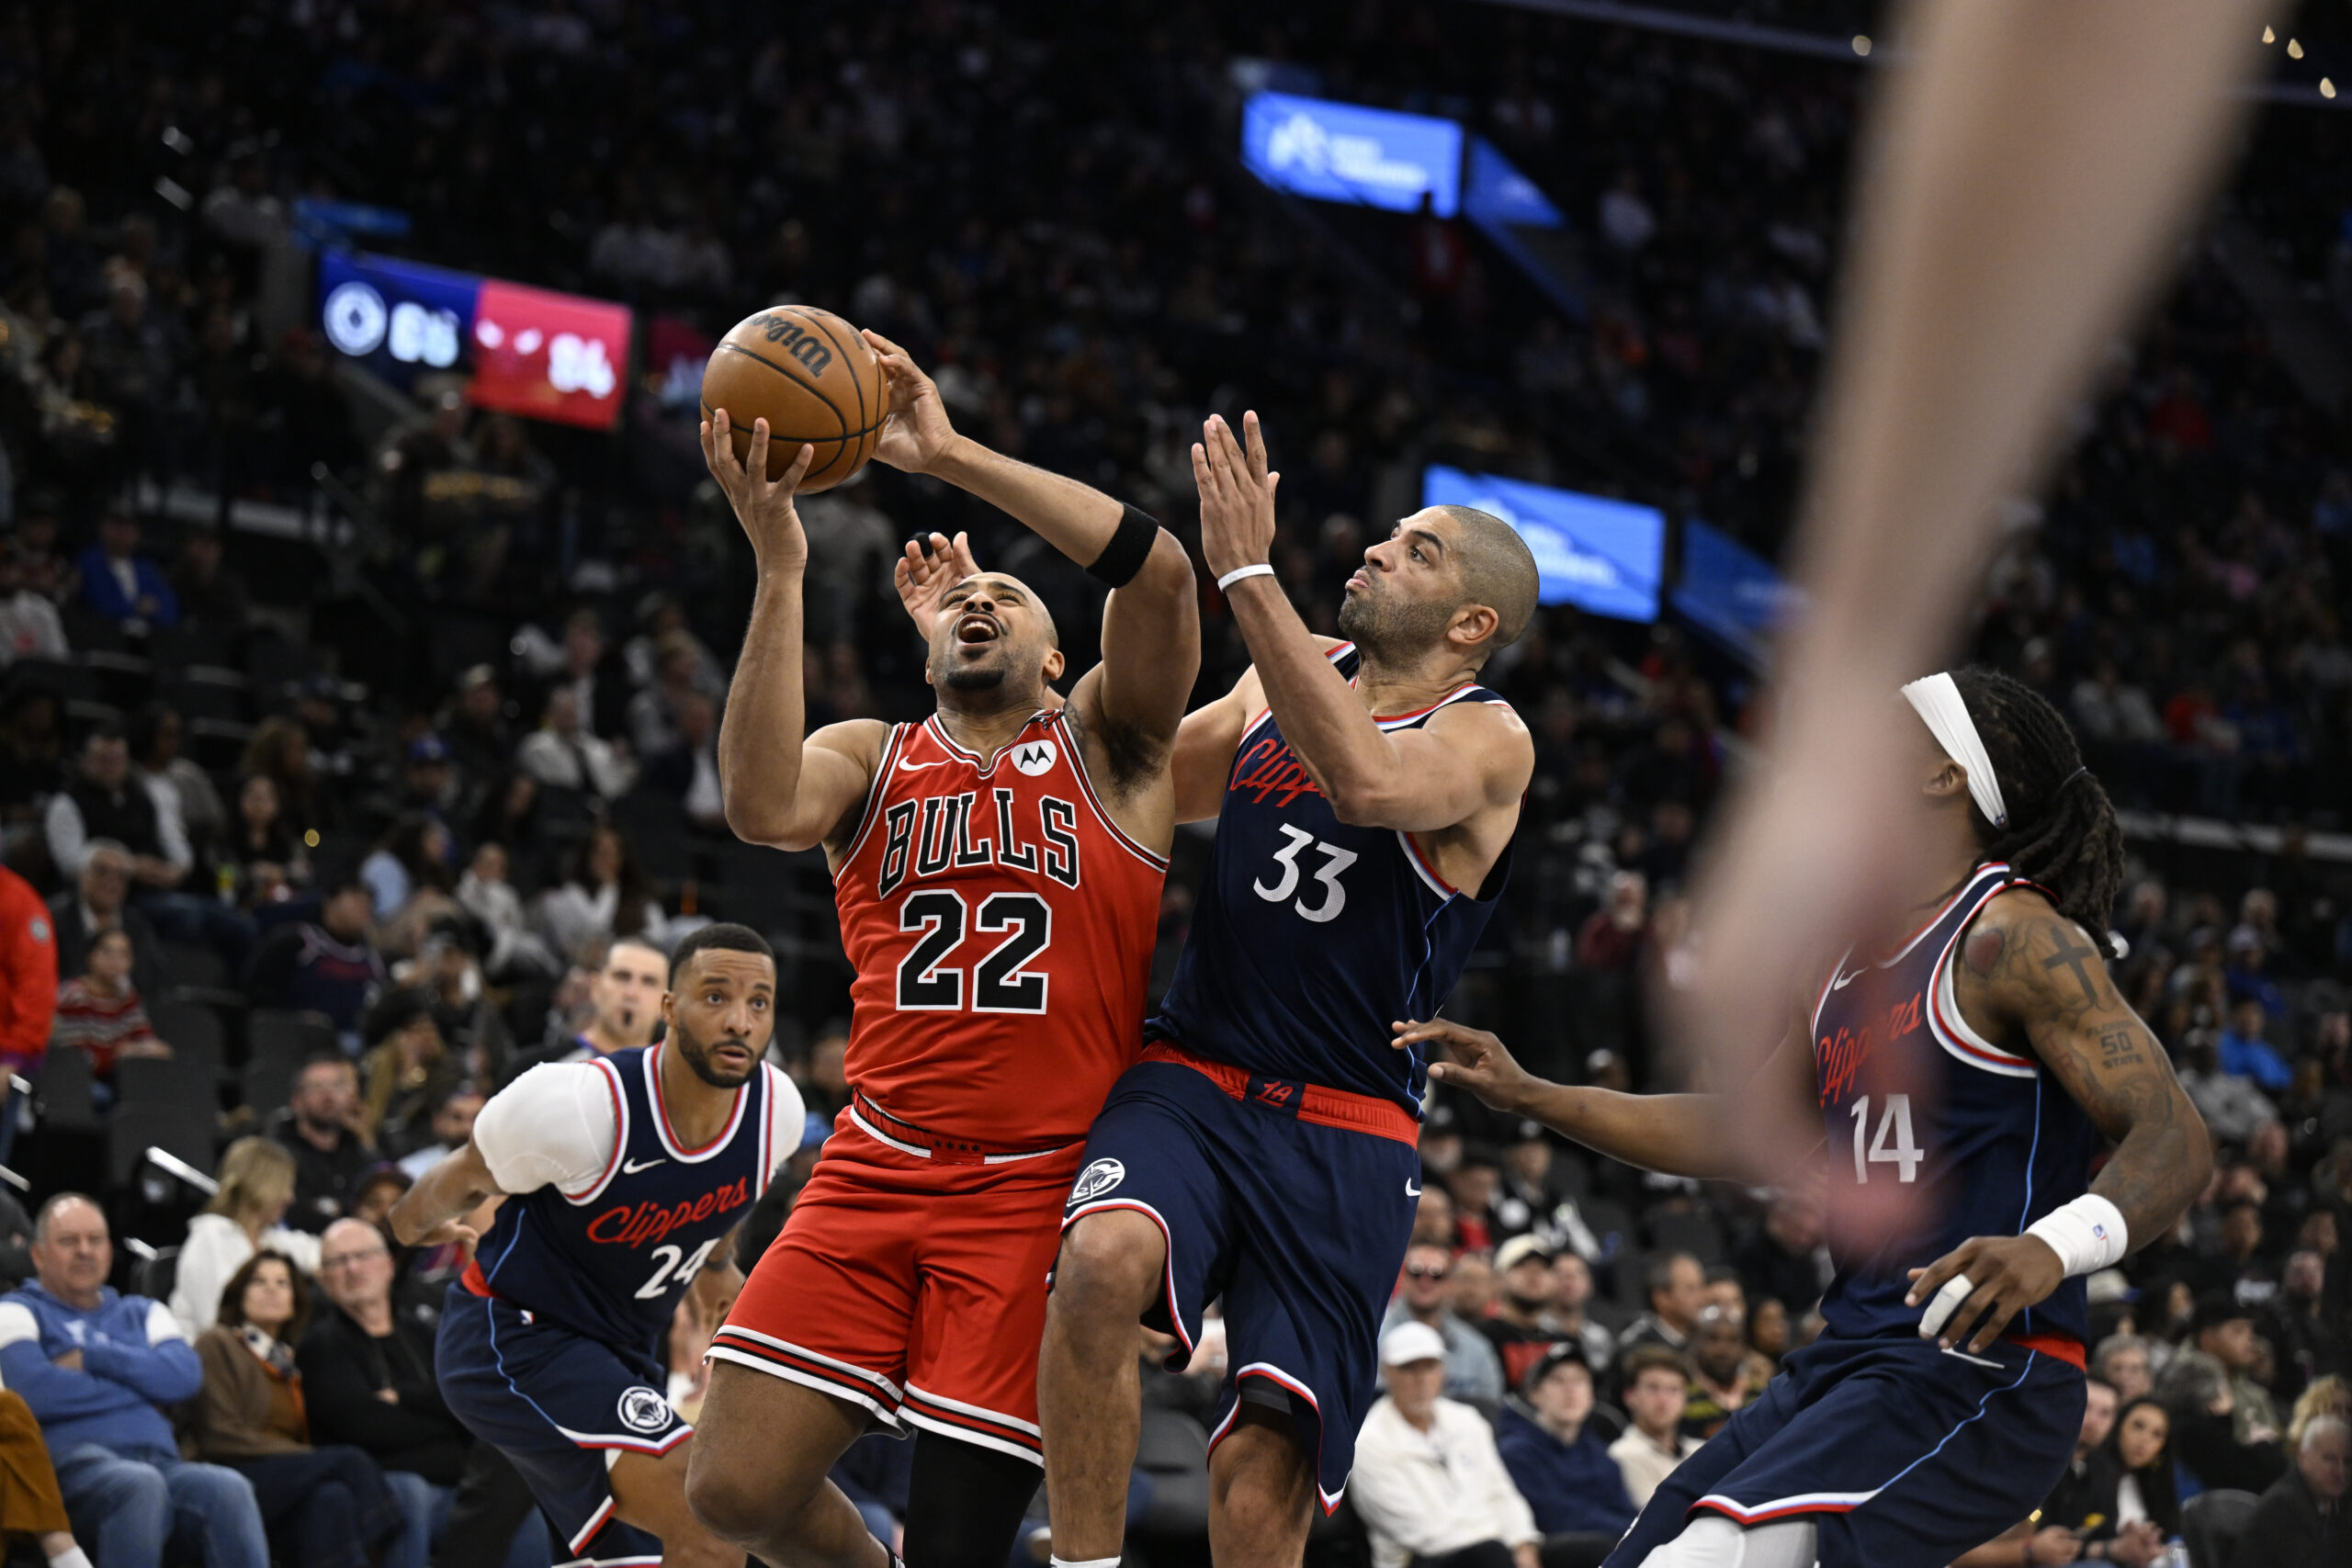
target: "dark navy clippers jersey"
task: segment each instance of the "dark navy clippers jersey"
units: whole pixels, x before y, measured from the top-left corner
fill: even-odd
[[[1212,864],[1168,992],[1145,1032],[1261,1076],[1392,1099],[1419,1113],[1425,1083],[1422,1052],[1394,1049],[1391,1021],[1433,1016],[1452,990],[1508,877],[1509,847],[1474,895],[1445,885],[1406,832],[1343,824],[1288,746],[1270,710],[1244,730],[1217,821]],[[1472,682],[1420,712],[1379,719],[1384,731],[1419,728],[1435,711],[1460,702],[1501,703],[1499,694]],[[1352,683],[1360,660],[1352,644],[1341,644],[1329,657]]]
[[[659,1090],[659,1045],[616,1052],[587,1065],[607,1077],[620,1127],[612,1158],[594,1186],[568,1194],[551,1185],[506,1199],[460,1283],[476,1293],[508,1299],[536,1316],[627,1353],[657,1359],[680,1296],[730,1230],[764,1191],[776,1158],[770,1111],[776,1072],[763,1063],[737,1094],[734,1113],[719,1137],[702,1148],[684,1148],[671,1131]]]
[[[1970,923],[1993,897],[2008,888],[2030,886],[2001,863],[1981,865],[1931,919],[1894,955],[1873,963],[1842,956],[1815,1007],[1813,1028],[1817,1085],[1828,1145],[1827,1179],[1850,1189],[1887,1182],[1917,1183],[1920,1201],[1912,1222],[1890,1235],[1861,1235],[1833,1201],[1829,1246],[1838,1271],[1822,1304],[1826,1325],[1840,1336],[1916,1335],[1922,1309],[1905,1305],[1910,1269],[1926,1267],[1973,1236],[2010,1236],[2086,1191],[2099,1137],[2086,1114],[2037,1058],[1996,1047],[1971,1029],[1955,1004],[1952,964]],[[2085,1280],[2077,1276],[2012,1321],[2012,1334],[2087,1336]]]

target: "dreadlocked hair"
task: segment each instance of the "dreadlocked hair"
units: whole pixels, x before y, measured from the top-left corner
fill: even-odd
[[[2108,931],[2125,868],[2121,835],[2111,803],[2098,779],[2086,770],[2075,739],[2059,711],[2033,690],[2006,674],[1973,665],[1953,671],[1953,678],[1992,763],[2009,823],[1997,829],[1972,805],[1971,814],[1986,858],[2002,862],[2052,895],[2061,914],[2079,924],[2103,953],[2113,956]]]

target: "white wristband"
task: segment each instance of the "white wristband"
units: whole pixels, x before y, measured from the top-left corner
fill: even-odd
[[[1221,576],[1216,581],[1216,586],[1221,591],[1228,589],[1233,583],[1251,577],[1274,575],[1274,570],[1270,564],[1258,563],[1241,567]]]
[[[2033,1223],[2025,1233],[2041,1239],[2058,1255],[2068,1278],[2088,1274],[2115,1264],[2125,1257],[2129,1246],[2126,1224],[2119,1209],[2109,1200],[2087,1192]]]

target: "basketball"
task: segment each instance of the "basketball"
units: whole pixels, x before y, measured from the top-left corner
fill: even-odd
[[[703,418],[722,408],[729,415],[731,442],[738,460],[748,461],[755,419],[766,418],[771,433],[766,477],[781,479],[803,444],[814,444],[817,452],[797,492],[815,493],[846,481],[863,468],[873,454],[889,400],[880,362],[854,326],[821,309],[794,305],[763,310],[741,321],[726,334],[707,364],[700,392]]]

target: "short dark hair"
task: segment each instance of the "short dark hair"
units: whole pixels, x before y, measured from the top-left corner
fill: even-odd
[[[708,950],[745,952],[763,956],[773,964],[775,957],[774,948],[766,939],[748,926],[729,922],[719,922],[699,928],[691,932],[679,942],[670,955],[671,971],[673,977],[684,970],[689,959],[695,953]]]
[[[1651,1298],[1672,1288],[1674,1267],[1678,1261],[1688,1260],[1695,1267],[1702,1267],[1696,1256],[1686,1251],[1676,1250],[1651,1254],[1645,1267],[1645,1296]]]
[[[1532,551],[1516,527],[1491,513],[1459,503],[1438,506],[1461,529],[1454,556],[1465,603],[1485,604],[1496,613],[1498,626],[1487,651],[1489,656],[1522,637],[1536,609],[1540,592],[1540,571]]]
[[[294,1314],[276,1335],[282,1343],[291,1345],[300,1340],[311,1313],[311,1292],[301,1270],[288,1255],[271,1248],[255,1252],[232,1274],[223,1287],[215,1319],[222,1326],[238,1327],[246,1324],[242,1299],[254,1274],[265,1263],[275,1262],[284,1266],[289,1280]]]

